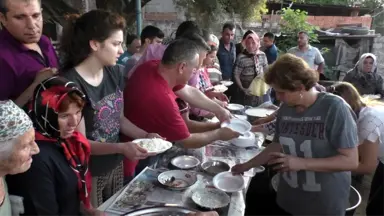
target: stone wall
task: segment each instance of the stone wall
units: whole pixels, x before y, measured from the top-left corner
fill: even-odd
[[[375,37],[372,49],[372,53],[373,53],[377,56],[378,68],[378,73],[380,73],[384,78],[384,36],[379,36],[381,37]]]

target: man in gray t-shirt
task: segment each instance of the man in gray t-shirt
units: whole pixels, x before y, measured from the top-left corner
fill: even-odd
[[[302,113],[298,113],[295,107],[290,107],[284,104],[281,107],[277,116],[277,124],[274,142],[281,144],[285,154],[304,158],[326,158],[339,155],[338,149],[354,148],[358,142],[357,137],[357,127],[351,110],[344,100],[337,96],[326,93],[320,93],[315,103]],[[351,172],[318,172],[302,170],[297,172],[293,171],[281,173],[280,178],[277,195],[277,202],[281,208],[293,215],[344,215],[345,211],[349,204],[348,203],[351,180]]]
[[[320,73],[318,74],[323,74],[325,65],[324,63],[324,59],[321,53],[318,48],[314,47],[309,44],[309,38],[308,33],[304,32],[300,32],[298,35],[298,46],[292,48],[288,50],[288,53],[290,53],[294,55],[303,59],[312,69],[316,70]]]

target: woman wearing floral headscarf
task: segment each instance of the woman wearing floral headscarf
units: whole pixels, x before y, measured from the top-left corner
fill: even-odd
[[[40,154],[34,156],[32,165],[29,171],[7,178],[11,195],[23,196],[25,213],[27,215],[81,215],[81,212],[91,215],[98,215],[99,211],[93,210],[90,203],[91,181],[91,175],[88,169],[88,163],[91,151],[89,141],[80,133],[75,130],[79,123],[82,117],[82,109],[86,102],[85,95],[72,83],[63,78],[53,77],[39,84],[35,90],[29,113],[35,128],[36,137],[35,139],[40,149]]]
[[[26,113],[13,102],[9,100],[7,101],[0,101],[0,215],[15,215],[22,210],[17,202],[18,199],[12,200],[8,193],[7,185],[5,181],[6,176],[24,172],[30,168],[32,161],[32,156],[39,153],[39,149],[34,141],[35,135],[32,122]],[[11,209],[11,203],[14,204]]]
[[[235,64],[233,73],[234,75],[234,79],[236,83],[238,88],[234,97],[232,101],[238,103],[245,105],[253,106],[257,106],[269,100],[270,100],[269,95],[265,95],[261,97],[251,95],[248,89],[254,78],[259,76],[262,77],[268,65],[268,62],[265,53],[259,50],[260,46],[260,40],[257,34],[254,32],[249,34],[244,41],[245,46],[245,50],[237,57]]]
[[[364,53],[361,57],[354,68],[348,72],[343,81],[348,82],[354,85],[354,87],[358,90],[361,95],[370,95],[368,94],[377,95],[381,95],[381,97],[384,97],[384,92],[383,79],[377,72],[377,58],[374,54],[370,53]]]

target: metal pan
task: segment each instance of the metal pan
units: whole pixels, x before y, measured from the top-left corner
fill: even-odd
[[[215,175],[222,172],[226,172],[230,170],[230,166],[226,163],[221,161],[215,160],[210,160],[212,161],[207,161],[201,164],[201,168],[206,172],[211,175]]]

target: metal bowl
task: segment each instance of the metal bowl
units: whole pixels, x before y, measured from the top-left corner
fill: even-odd
[[[167,205],[163,206],[159,206],[144,208],[136,210],[123,214],[121,215],[124,216],[162,216],[166,215],[173,216],[182,216],[186,215],[190,213],[195,213],[195,211],[191,209],[179,206],[170,205]]]
[[[212,210],[223,208],[229,205],[230,201],[230,197],[224,192],[217,189],[209,188],[205,188],[203,189],[199,189],[193,193],[192,197],[191,197],[194,203],[198,206],[205,209]]]
[[[187,155],[184,155],[176,157],[171,160],[171,164],[176,167],[180,169],[191,169],[196,167],[200,164],[200,160],[198,158],[191,156]]]
[[[211,175],[215,175],[222,172],[226,172],[230,170],[230,166],[226,163],[221,161],[215,160],[211,160],[213,161],[207,161],[201,164],[201,168],[206,172]]]
[[[197,181],[197,177],[195,174],[182,170],[170,170],[168,171],[162,172],[158,177],[158,182],[166,188],[172,190],[184,190],[190,187],[196,183]]]

